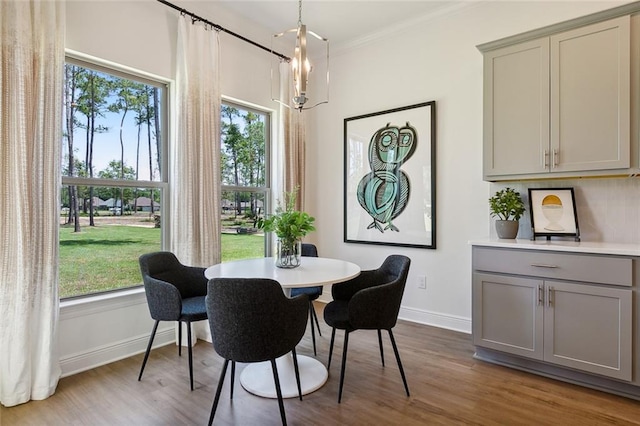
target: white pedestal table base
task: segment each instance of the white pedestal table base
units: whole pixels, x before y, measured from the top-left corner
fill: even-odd
[[[269,398],[277,398],[275,385],[271,363],[267,360],[266,362],[254,363],[247,365],[240,374],[240,381],[243,387],[249,392],[258,396]],[[325,366],[319,361],[313,358],[301,355],[297,355],[300,377],[302,393],[304,395],[311,393],[323,386],[328,378],[328,372]],[[295,371],[293,363],[293,358],[291,353],[277,359],[276,362],[283,398],[291,398],[298,397],[298,391],[295,376]]]

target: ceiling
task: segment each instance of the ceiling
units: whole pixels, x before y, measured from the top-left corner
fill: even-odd
[[[472,0],[450,0],[446,1],[430,0],[394,0],[378,1],[356,0],[303,0],[302,5],[302,22],[307,25],[307,29],[329,39],[332,48],[358,41],[374,34],[401,28],[403,24],[405,25],[424,20],[431,16],[443,14],[472,2]],[[296,27],[298,19],[298,0],[214,0],[225,8],[265,27],[275,34]]]

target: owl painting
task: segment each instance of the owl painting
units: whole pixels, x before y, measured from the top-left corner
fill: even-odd
[[[368,225],[367,229],[377,228],[381,233],[386,230],[399,231],[399,229],[391,222],[402,213],[408,203],[410,194],[410,182],[405,172],[401,170],[401,166],[414,154],[418,141],[416,129],[408,121],[404,127],[392,126],[390,122],[384,127],[377,130],[373,135],[370,142],[368,152],[368,158],[371,171],[360,180],[357,189],[357,196],[359,204],[373,219],[372,223]]]

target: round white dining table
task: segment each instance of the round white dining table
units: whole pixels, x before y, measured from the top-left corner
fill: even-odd
[[[335,259],[316,257],[303,257],[300,266],[290,269],[275,267],[275,258],[266,258],[248,259],[221,263],[210,267],[205,270],[205,276],[209,279],[218,277],[233,278],[268,278],[278,281],[286,295],[290,295],[290,288],[329,285],[348,280],[360,274],[360,267],[353,263]],[[240,375],[241,384],[248,391],[259,396],[271,398],[277,398],[273,376],[270,362],[248,364]],[[328,372],[325,366],[315,358],[297,354],[300,376],[302,395],[313,392],[323,386],[328,377]],[[295,377],[292,355],[288,354],[276,360],[283,398],[298,397],[298,392]]]

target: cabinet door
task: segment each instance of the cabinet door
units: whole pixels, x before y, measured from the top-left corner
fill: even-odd
[[[542,281],[538,280],[490,274],[473,273],[473,307],[472,318],[473,340],[475,345],[536,359],[543,359],[543,326]]]
[[[546,154],[549,149],[549,38],[544,38],[488,52],[484,55],[484,122],[483,126],[484,136],[483,168],[485,177],[520,174],[543,173],[548,171]]]
[[[544,360],[569,367],[619,379],[630,381],[632,377],[632,291],[628,289],[611,288],[554,281],[545,281],[546,289],[546,306],[544,316],[545,333],[544,350]]]
[[[626,16],[551,36],[551,172],[622,169],[630,167],[630,17]]]

